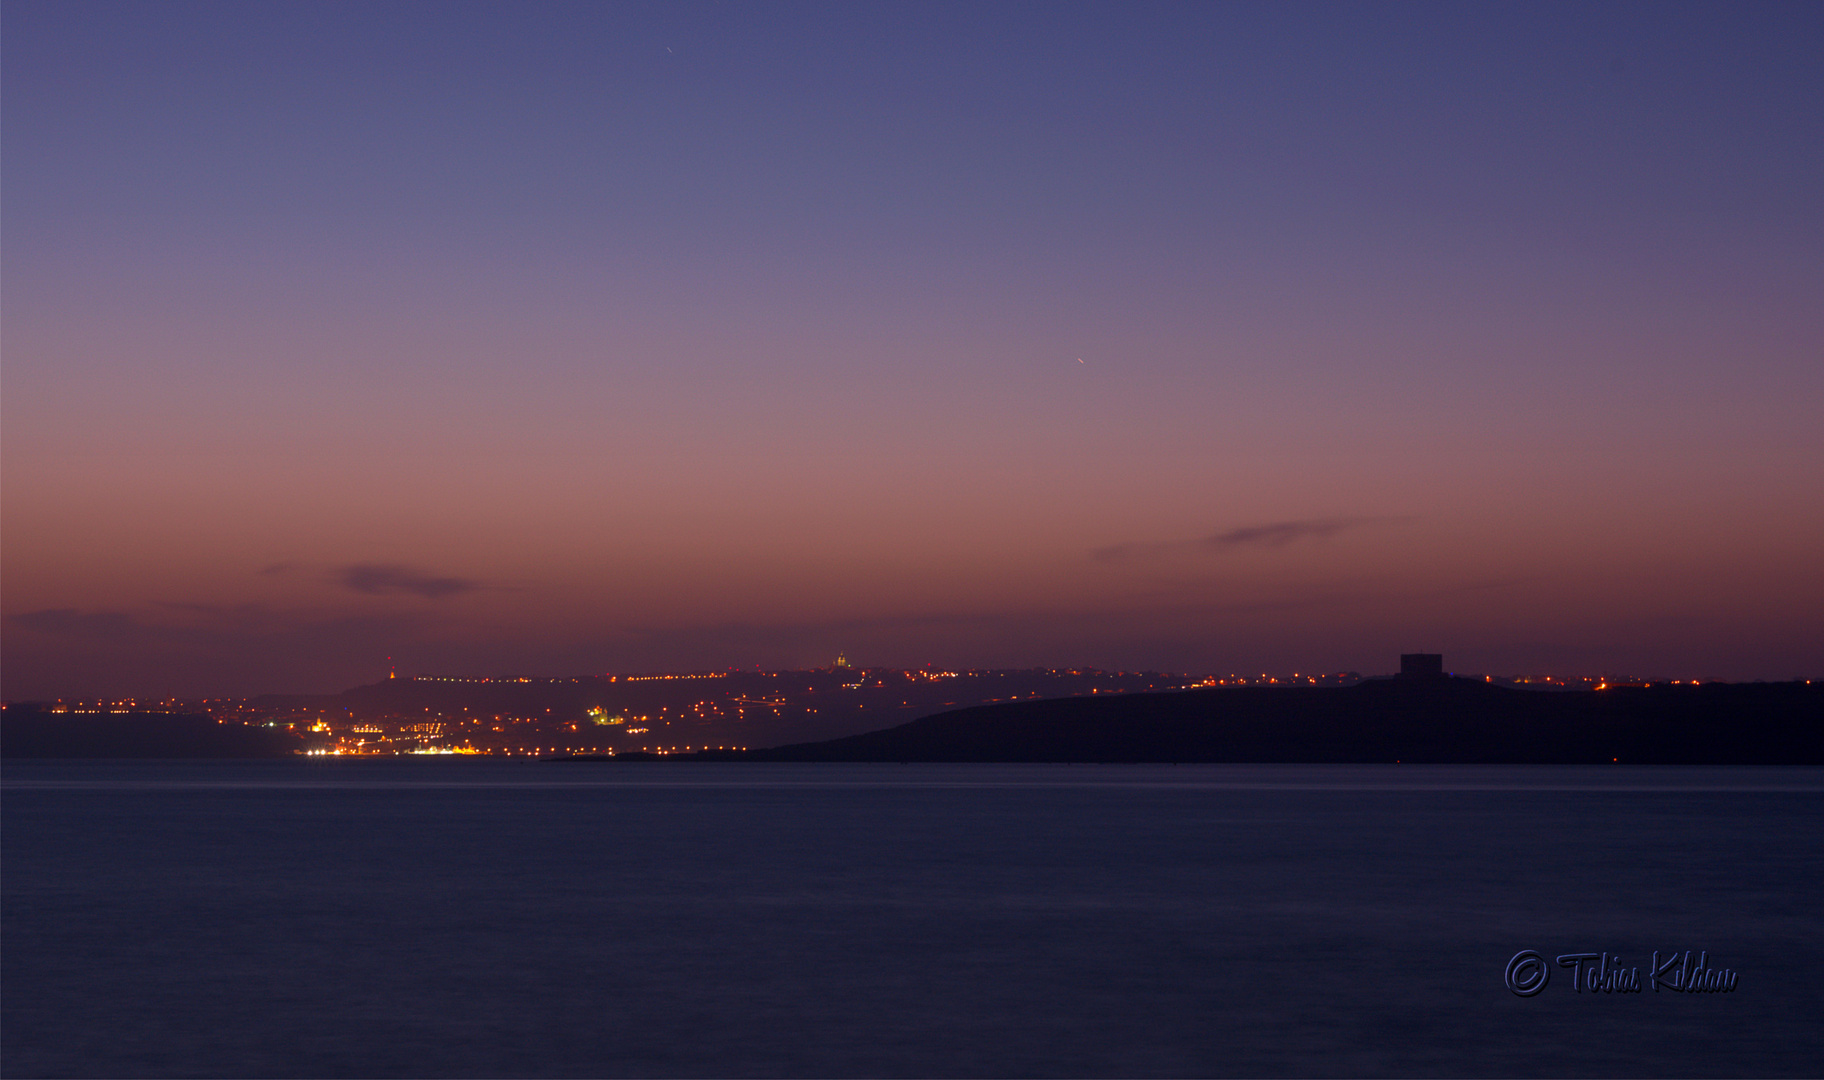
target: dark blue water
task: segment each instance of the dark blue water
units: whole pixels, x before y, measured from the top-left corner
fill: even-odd
[[[1820,1075],[1824,1065],[1824,770],[1627,768],[591,765],[446,762],[8,764],[4,767],[0,1066],[8,1076],[1143,1075]],[[1643,967],[1653,950],[1695,949],[1741,974],[1733,994],[1579,995],[1562,970],[1538,997],[1516,998],[1502,982],[1505,961],[1523,947],[1555,954],[1607,950]]]

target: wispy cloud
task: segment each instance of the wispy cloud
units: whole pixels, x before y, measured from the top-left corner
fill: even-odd
[[[386,564],[357,564],[344,567],[338,572],[338,579],[344,587],[356,592],[372,595],[403,593],[430,599],[441,599],[476,590],[482,587],[478,582],[458,577],[433,575],[400,565]]]
[[[1302,539],[1325,539],[1349,528],[1381,519],[1347,518],[1330,518],[1282,522],[1239,528],[1205,538],[1200,542],[1202,546],[1215,549],[1251,546],[1278,548]]]
[[[80,696],[86,694],[249,694],[311,690],[331,691],[384,676],[386,657],[407,649],[420,649],[446,627],[426,612],[353,614],[333,611],[272,609],[257,606],[175,602],[158,604],[139,611],[56,608],[9,614],[3,639],[8,697]]]
[[[1325,540],[1347,530],[1373,524],[1399,522],[1411,519],[1388,517],[1334,517],[1268,523],[1241,527],[1193,540],[1159,543],[1133,543],[1114,545],[1093,550],[1089,556],[1097,562],[1118,563],[1184,552],[1222,552],[1243,549],[1278,549],[1304,540]]]
[[[47,609],[10,615],[5,620],[8,625],[54,637],[96,643],[126,643],[138,646],[216,646],[254,642],[331,639],[356,627],[390,633],[421,626],[424,620],[413,616],[371,616],[268,609],[257,605],[224,605],[166,601],[142,613],[114,610],[81,611],[67,608]]]
[[[21,613],[9,616],[7,621],[15,626],[60,637],[113,641],[125,640],[138,636],[143,629],[136,619],[128,613],[113,611],[84,612],[60,608]]]

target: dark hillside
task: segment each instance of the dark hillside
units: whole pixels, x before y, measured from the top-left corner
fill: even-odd
[[[1557,693],[1515,690],[1464,679],[1417,681],[1393,679],[1339,688],[1242,687],[1100,698],[1075,698],[989,705],[929,717],[890,729],[824,742],[749,752],[749,760],[978,762],[1489,763],[1824,764],[1824,687],[1801,683],[1660,686]]]
[[[205,716],[146,712],[118,713],[53,713],[26,706],[10,706],[0,716],[0,758],[257,758],[290,756],[303,744],[287,733],[235,723],[222,723]]]

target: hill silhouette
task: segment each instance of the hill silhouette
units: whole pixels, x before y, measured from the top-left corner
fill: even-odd
[[[261,758],[290,756],[301,744],[287,733],[235,723],[221,723],[206,716],[152,712],[104,713],[52,713],[33,706],[8,706],[0,715],[0,758]]]
[[[1441,678],[1433,680],[1375,680],[1348,687],[1244,687],[993,704],[927,717],[894,728],[822,742],[791,745],[723,757],[773,761],[1353,763],[1558,764],[1824,764],[1824,687],[1806,683],[1666,685],[1573,692],[1515,690],[1469,679]]]

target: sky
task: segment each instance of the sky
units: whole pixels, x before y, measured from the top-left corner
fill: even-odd
[[[1040,4],[8,3],[0,11],[0,661],[5,697],[329,692],[399,673],[548,674],[822,665],[1085,666],[1194,672],[1394,670],[1400,651],[1439,651],[1457,672],[1781,679],[1824,676],[1824,14],[1817,4]]]

